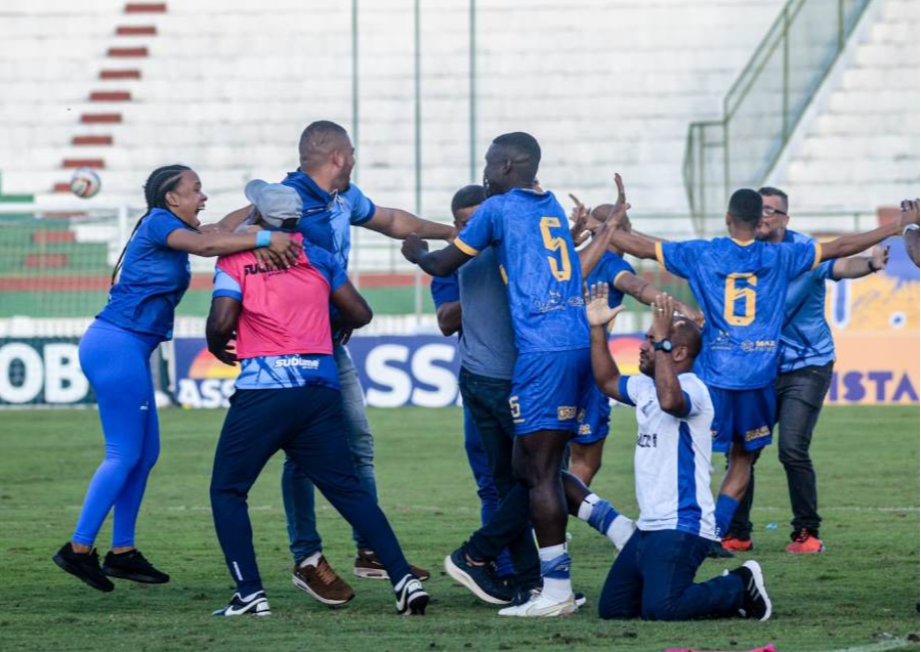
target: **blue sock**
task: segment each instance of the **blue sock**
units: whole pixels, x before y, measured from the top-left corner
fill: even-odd
[[[585,498],[580,506],[578,513],[578,517],[589,524],[590,526],[606,536],[611,525],[620,513],[607,501],[602,499],[595,494],[589,494]]]
[[[724,537],[727,531],[739,503],[738,501],[725,494],[719,494],[715,508],[715,517],[717,534],[720,538]]]

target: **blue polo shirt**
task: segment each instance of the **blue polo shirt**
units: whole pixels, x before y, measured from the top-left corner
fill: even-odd
[[[825,365],[835,360],[835,347],[831,331],[825,317],[826,293],[826,280],[832,280],[833,260],[829,260],[792,280],[787,289],[784,320],[781,336],[781,356],[780,373],[788,373],[805,367]],[[783,240],[788,243],[814,243],[815,239],[788,229]]]
[[[281,184],[294,188],[300,196],[303,203],[302,216],[297,228],[307,241],[330,252],[343,269],[347,270],[350,247],[351,225],[359,226],[369,221],[376,211],[376,207],[361,191],[357,186],[351,185],[346,191],[329,193],[319,187],[313,179],[301,171],[296,171],[288,174]]]
[[[155,336],[161,340],[172,339],[175,309],[189,286],[191,278],[189,254],[169,247],[167,243],[168,236],[175,230],[191,228],[170,211],[155,207],[142,221],[127,246],[118,282],[111,288],[107,305],[96,317],[128,330]]]

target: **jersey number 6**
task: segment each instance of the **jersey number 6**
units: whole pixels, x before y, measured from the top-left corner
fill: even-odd
[[[744,273],[730,273],[726,279],[724,301],[724,318],[728,325],[741,326],[748,326],[754,321],[756,313],[756,294],[757,278],[754,274]],[[742,315],[737,315],[735,308],[736,301],[744,298],[744,311]]]
[[[552,256],[547,257],[552,273],[556,280],[561,282],[570,281],[572,270],[566,240],[558,236],[554,237],[551,233],[551,228],[561,228],[561,223],[558,217],[547,216],[541,218],[540,227],[544,245],[546,249],[552,252],[559,252],[560,256],[559,260]]]

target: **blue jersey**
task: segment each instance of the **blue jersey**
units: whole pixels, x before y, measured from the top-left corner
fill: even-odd
[[[300,196],[303,203],[302,216],[297,228],[307,241],[332,253],[341,267],[347,270],[350,247],[351,225],[363,225],[372,218],[376,210],[375,206],[354,184],[342,192],[329,193],[319,187],[313,179],[301,171],[288,173],[282,184],[294,188]]]
[[[431,283],[431,291],[433,300],[436,310],[444,303],[456,302],[460,301],[460,294],[458,276],[458,272],[456,271],[449,276],[445,277],[433,277]]]
[[[616,288],[615,283],[618,277],[625,273],[635,275],[635,269],[622,257],[607,250],[586,279],[586,284],[591,287],[600,282],[607,282],[609,291],[609,306],[613,308],[622,304],[624,294]]]
[[[156,336],[163,340],[171,339],[173,330],[175,309],[189,286],[191,275],[188,253],[169,248],[167,238],[175,230],[191,228],[175,215],[167,210],[157,208],[152,210],[142,222],[127,246],[119,279],[110,291],[107,305],[96,317],[129,330]]]
[[[791,280],[814,267],[821,261],[821,246],[817,243],[785,243],[776,245],[757,241],[741,242],[728,238],[717,238],[711,241],[699,240],[680,242],[655,243],[658,262],[670,272],[686,279],[706,318],[701,352],[695,364],[695,372],[707,384],[718,388],[738,390],[756,389],[774,382],[778,369],[780,348],[779,342],[788,287]]]
[[[474,256],[490,245],[494,246],[500,266],[507,281],[508,299],[518,353],[559,351],[589,348],[589,328],[585,312],[579,259],[570,236],[566,214],[552,193],[542,193],[516,188],[504,194],[487,199],[474,214],[454,243],[464,253]]]
[[[834,259],[822,263],[815,269],[798,277],[791,282],[787,292],[784,323],[781,336],[781,354],[780,373],[787,373],[809,366],[823,366],[835,360],[835,346],[831,331],[825,317],[826,289],[826,281],[832,278]],[[783,242],[815,242],[812,238],[787,229]]]

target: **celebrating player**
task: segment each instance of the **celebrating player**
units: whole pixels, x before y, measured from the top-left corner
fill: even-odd
[[[825,261],[816,268],[794,279],[787,289],[784,323],[780,338],[781,358],[776,384],[779,458],[785,469],[793,514],[790,553],[817,553],[825,549],[820,538],[816,477],[809,451],[812,435],[831,382],[835,356],[835,347],[831,331],[825,317],[826,281],[860,278],[884,269],[888,261],[888,247],[878,247],[871,257],[857,257]],[[815,242],[812,238],[788,229],[789,211],[787,194],[777,188],[765,187],[759,190],[763,203],[763,216],[756,234],[758,240],[776,244],[784,242]],[[756,452],[750,483],[722,542],[724,548],[731,551],[752,550],[750,511],[754,493],[754,464],[759,456]]]
[[[759,563],[750,561],[727,575],[696,585],[692,582],[716,536],[713,498],[710,489],[711,423],[715,412],[706,385],[691,371],[701,347],[700,329],[687,318],[675,318],[675,301],[663,294],[653,301],[653,322],[640,351],[640,376],[622,376],[608,349],[605,328],[620,310],[610,307],[606,282],[593,286],[587,310],[591,328],[591,352],[594,377],[605,394],[636,408],[638,428],[634,461],[636,494],[640,509],[637,529],[616,559],[603,586],[598,613],[605,619],[685,620],[736,615],[767,621],[772,609]]]
[[[589,486],[601,466],[604,443],[609,432],[610,406],[607,397],[595,387],[587,404],[580,410],[578,433],[570,442],[571,459],[570,471]],[[623,257],[623,252],[609,244],[601,257],[587,275],[585,264],[582,269],[588,286],[592,287],[599,283],[606,283],[608,287],[608,298],[611,309],[620,306],[625,295],[629,295],[638,301],[648,305],[662,292],[650,283],[637,277],[635,270]],[[590,210],[570,194],[576,205],[572,218],[578,230],[586,230],[594,238],[607,219],[617,214],[620,206],[626,203],[623,183],[619,174],[614,176],[619,192],[617,204],[603,204]],[[696,320],[703,318],[699,312],[677,301],[677,307],[680,312]],[[618,223],[620,228],[628,231],[633,230],[629,219],[626,215]],[[587,250],[583,248],[579,258],[585,260]]]
[[[242,360],[241,371],[216,451],[211,487],[211,500],[217,534],[237,590],[229,606],[214,612],[214,616],[267,615],[271,612],[258,574],[246,501],[248,491],[271,456],[282,448],[302,476],[309,478],[378,554],[396,592],[398,613],[423,615],[429,598],[405,559],[387,519],[356,475],[347,441],[329,318],[329,305],[331,300],[344,327],[357,329],[371,321],[371,310],[333,257],[323,249],[306,243],[303,254],[292,267],[274,271],[261,266],[250,252],[219,259],[215,279],[215,291],[207,326],[208,349],[226,364]],[[299,216],[301,207],[297,193],[289,187],[254,180],[246,188],[260,213],[267,217]],[[272,207],[297,205],[287,216],[275,215]],[[236,332],[236,352],[227,348]]]
[[[405,257],[433,276],[446,276],[492,244],[508,281],[508,298],[518,353],[509,400],[515,429],[514,469],[530,492],[530,512],[539,546],[543,590],[525,604],[504,609],[498,613],[509,616],[554,616],[570,614],[577,609],[570,579],[570,562],[565,539],[567,514],[560,472],[565,447],[577,425],[577,412],[593,385],[590,370],[588,327],[581,290],[581,272],[564,211],[552,193],[533,190],[541,154],[537,141],[529,134],[518,132],[498,136],[487,150],[484,183],[488,198],[452,244],[431,254],[420,238],[407,238],[402,249]]]
[[[236,234],[201,226],[198,217],[207,199],[198,175],[186,166],[174,165],[154,169],[144,185],[147,212],[140,218],[114,269],[108,303],[81,339],[79,350],[81,366],[96,393],[106,445],[105,458],[91,481],[73,536],[52,558],[57,565],[99,591],[113,591],[112,577],[147,583],[167,583],[169,576],[153,567],[135,547],[135,524],[148,478],[159,454],[159,430],[150,361],[151,354],[161,342],[172,338],[174,311],[190,283],[189,253],[215,257],[265,246],[279,267],[296,260],[300,246],[292,243],[288,234],[267,232]],[[112,548],[101,567],[93,545],[102,523],[114,506]]]
[[[857,254],[898,233],[913,218],[905,212],[902,220],[865,233],[847,235],[826,243],[801,242],[772,244],[755,240],[763,210],[762,197],[754,190],[744,189],[733,192],[725,219],[730,237],[682,242],[655,241],[634,233],[619,230],[611,233],[612,244],[638,258],[655,259],[668,271],[687,280],[706,318],[702,353],[696,364],[697,373],[710,389],[715,410],[713,450],[729,453],[729,465],[715,509],[718,534],[723,537],[749,482],[754,453],[770,443],[775,416],[774,380],[777,375],[785,299],[790,281],[823,261]]]

